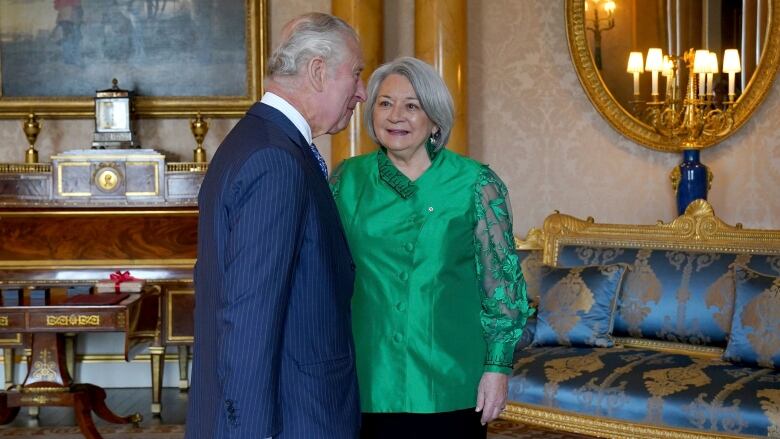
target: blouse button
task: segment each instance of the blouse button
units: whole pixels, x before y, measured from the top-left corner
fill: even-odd
[[[402,281],[406,281],[408,278],[408,274],[405,272],[401,272],[399,273],[399,277]]]
[[[432,207],[428,207],[428,212],[432,213],[433,211],[434,213],[434,208]]]
[[[397,311],[401,312],[405,311],[406,307],[405,303],[403,302],[398,302],[396,305],[396,307]]]
[[[400,343],[403,341],[403,337],[402,334],[398,333],[396,333],[393,337],[394,342],[399,343]]]
[[[406,243],[404,247],[406,251],[411,253],[414,249],[414,244],[410,243]]]

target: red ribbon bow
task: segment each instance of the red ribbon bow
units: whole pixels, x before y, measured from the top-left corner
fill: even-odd
[[[136,280],[130,273],[129,271],[122,272],[118,270],[110,275],[110,279],[115,282],[115,292],[118,293],[120,292],[120,283],[124,282]]]

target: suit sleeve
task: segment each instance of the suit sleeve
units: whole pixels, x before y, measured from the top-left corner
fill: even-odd
[[[289,152],[272,148],[256,152],[242,167],[228,188],[226,205],[229,231],[225,252],[224,300],[220,309],[222,328],[218,342],[220,374],[224,391],[223,412],[232,437],[267,437],[278,434],[281,429],[281,402],[279,398],[279,381],[283,330],[304,228],[306,191],[303,170],[300,164]]]

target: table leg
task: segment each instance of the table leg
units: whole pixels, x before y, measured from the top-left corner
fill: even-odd
[[[10,347],[3,348],[4,361],[5,383],[5,388],[7,389],[14,384],[14,349]]]
[[[178,346],[178,348],[179,378],[180,376],[179,385],[179,389],[182,391],[186,391],[189,387],[188,373],[189,353],[189,347],[185,345]]]
[[[159,416],[161,413],[161,393],[164,368],[165,354],[165,347],[150,347],[152,380],[152,396],[151,413],[155,416]]]

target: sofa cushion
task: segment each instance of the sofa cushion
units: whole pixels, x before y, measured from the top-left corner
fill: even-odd
[[[746,266],[761,272],[780,274],[780,256],[709,253],[643,249],[576,246],[565,246],[559,251],[558,266],[570,266],[621,263],[632,264],[632,269],[626,274],[618,301],[614,329],[614,336],[653,339],[692,344],[725,347],[730,330],[733,313],[734,291],[733,266],[737,264]]]
[[[780,366],[780,300],[780,277],[765,275],[741,266],[735,266],[736,294],[732,324],[732,332],[724,356],[725,360],[742,364],[774,368]]]
[[[563,268],[545,267],[542,271],[536,330],[533,341],[534,346],[566,345],[571,346],[595,346],[606,347],[614,345],[610,335],[613,325],[616,299],[627,265],[622,264]]]
[[[508,400],[512,403],[560,410],[565,412],[661,427],[685,428],[694,438],[697,431],[726,434],[740,434],[776,437],[780,432],[780,372],[772,369],[746,367],[725,362],[716,357],[696,357],[679,353],[661,352],[649,349],[621,348],[546,347],[525,349],[517,353],[514,370],[509,382]]]

